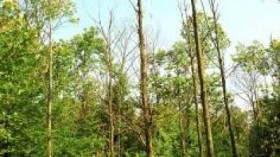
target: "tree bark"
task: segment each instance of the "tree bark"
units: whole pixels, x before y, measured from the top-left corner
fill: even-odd
[[[148,102],[147,79],[147,54],[146,54],[144,37],[143,28],[143,19],[142,4],[142,0],[138,0],[137,3],[137,7],[138,27],[139,46],[140,52],[140,65],[141,77],[140,86],[141,98],[142,108],[145,126],[145,132],[146,142],[145,140],[146,146],[146,151],[147,157],[153,157],[152,140],[152,121],[151,108]]]
[[[115,113],[113,101],[114,96],[113,87],[113,58],[112,54],[114,50],[113,47],[114,41],[112,35],[114,19],[114,13],[112,9],[109,13],[109,22],[107,30],[101,23],[101,21],[97,21],[96,23],[98,27],[99,31],[105,40],[106,44],[106,48],[104,56],[104,60],[106,69],[106,90],[107,88],[106,95],[106,102],[105,102],[107,106],[109,119],[109,138],[108,149],[110,149],[106,152],[108,153],[110,157],[115,157],[115,146],[116,146],[114,138],[115,138]]]
[[[211,127],[211,121],[209,113],[209,108],[207,92],[205,83],[204,72],[204,61],[202,52],[200,39],[198,27],[197,16],[196,8],[195,4],[195,0],[191,0],[192,11],[193,17],[193,25],[195,38],[196,48],[197,63],[198,73],[200,84],[200,88],[201,94],[200,94],[203,111],[203,117],[205,128],[206,135],[207,141],[206,139],[207,145],[207,153],[208,157],[214,157],[214,147],[212,134]]]
[[[188,124],[187,120],[184,114],[189,114],[184,112],[184,108],[182,103],[180,99],[178,99],[179,103],[178,101],[178,106],[180,114],[179,115],[179,119],[180,135],[181,149],[181,153],[182,157],[185,157],[187,152],[186,151],[187,145],[186,136],[187,130],[186,132],[186,127]],[[180,90],[178,86],[176,87],[177,89],[177,93],[176,93],[178,97],[181,93],[180,94]],[[178,74],[177,75],[178,77]]]
[[[202,134],[201,129],[200,125],[201,126],[199,118],[199,113],[197,97],[197,93],[196,78],[196,73],[194,67],[194,65],[193,56],[191,56],[191,71],[192,75],[193,89],[193,94],[195,106],[195,110],[196,126],[197,136],[198,140],[199,150],[199,157],[203,157],[204,156],[203,153],[203,149]],[[191,51],[190,53],[192,53]]]
[[[114,147],[115,149],[114,136],[115,134],[114,119],[113,102],[112,93],[113,93],[112,90],[112,81],[111,70],[108,72],[110,73],[109,76],[109,80],[108,91],[109,89],[108,98],[108,105],[110,121],[110,134],[109,141],[110,139],[109,145],[110,157],[114,157],[115,156],[115,152]]]
[[[233,157],[237,157],[238,156],[236,146],[235,138],[232,121],[231,114],[229,106],[229,103],[227,95],[226,79],[225,74],[223,59],[220,47],[220,44],[218,36],[219,35],[218,31],[218,27],[216,11],[214,2],[211,0],[210,3],[214,21],[214,28],[215,36],[214,40],[215,42],[214,44],[216,48],[218,55],[219,66],[221,78],[223,91],[223,99],[227,116],[227,121],[230,135],[232,151],[232,155]]]
[[[52,66],[53,62],[53,58],[52,41],[52,30],[51,17],[49,20],[49,30],[48,34],[49,40],[49,66],[48,64],[49,72],[48,70],[49,78],[48,95],[48,99],[47,106],[48,104],[47,115],[47,126],[48,124],[47,133],[47,144],[48,142],[47,149],[47,155],[48,157],[52,157],[52,112],[53,94],[53,83],[52,74],[53,68]],[[49,3],[51,3],[51,0],[49,0]]]
[[[197,91],[198,93],[197,86],[197,80],[196,82],[197,75],[194,64],[194,60],[195,54],[194,54],[192,45],[191,40],[191,36],[189,32],[187,35],[187,37],[188,47],[190,60],[191,68],[192,85],[193,95],[195,107],[195,111],[196,127],[197,136],[198,140],[199,152],[199,157],[203,157],[204,156],[203,143],[202,139],[201,124],[199,118],[199,112],[197,96]],[[191,26],[187,23],[188,24],[185,24],[186,29],[190,30]],[[187,22],[187,19],[186,20]]]
[[[110,157],[114,157],[115,155],[115,144],[114,140],[115,132],[114,122],[115,118],[114,119],[113,101],[113,94],[112,77],[112,66],[111,49],[111,38],[109,34],[109,38],[107,42],[107,50],[105,55],[106,55],[107,68],[108,84],[107,102],[109,113],[109,149],[109,155]],[[108,26],[111,27],[111,26],[112,25]]]

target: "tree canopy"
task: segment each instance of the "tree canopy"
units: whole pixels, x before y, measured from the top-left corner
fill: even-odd
[[[76,1],[66,0],[0,0],[0,157],[36,157],[41,156],[88,157],[122,157],[143,156],[184,157],[192,156],[227,157],[280,157],[280,39],[271,39],[269,44],[263,43],[257,39],[248,44],[239,43],[230,57],[227,50],[232,43],[218,16],[218,3],[214,0],[209,0],[210,12],[197,6],[199,2],[185,1],[177,7],[181,14],[181,39],[177,41],[169,48],[159,46],[160,37],[149,32],[149,28],[145,23],[145,0],[128,1],[136,15],[130,26],[120,22],[112,8],[107,19],[92,19],[92,26],[69,38],[57,39],[55,31],[67,25],[80,23],[75,8]],[[247,104],[249,108],[241,108],[237,98]],[[229,59],[233,66],[229,68]]]

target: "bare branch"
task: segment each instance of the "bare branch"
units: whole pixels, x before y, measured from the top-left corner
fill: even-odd
[[[132,1],[133,0],[129,0],[129,1],[135,12],[139,11],[138,10],[135,5]]]

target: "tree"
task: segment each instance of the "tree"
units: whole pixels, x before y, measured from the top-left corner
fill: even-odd
[[[223,56],[230,42],[219,21],[216,0],[209,0],[211,15],[207,15],[203,6],[204,12],[197,12],[195,0],[191,1],[192,12],[187,11],[187,3],[180,7],[182,19],[181,40],[177,41],[169,48],[163,48],[160,30],[153,39],[153,32],[144,30],[143,5],[141,0],[132,2],[137,20],[137,27],[132,27],[127,18],[121,21],[114,16],[118,8],[111,9],[107,20],[100,17],[92,26],[70,38],[57,39],[56,30],[64,23],[74,20],[74,3],[69,0],[1,0],[0,5],[0,112],[0,156],[22,157],[53,156],[81,157],[88,156],[137,156],[141,157],[164,156],[180,157],[185,156],[220,156],[224,157],[237,156],[233,148],[235,143],[239,156],[280,156],[280,115],[279,111],[280,93],[280,41],[275,39],[268,45],[255,41],[250,45],[239,44],[232,59],[235,63],[234,68],[229,72],[225,69],[226,63]],[[249,110],[237,106],[240,101],[234,101],[236,95],[251,105]],[[227,74],[236,78],[234,88],[226,88]],[[234,127],[229,124],[232,119],[235,123]],[[235,90],[239,92],[230,93]]]
[[[49,53],[49,59],[48,74],[49,80],[48,85],[49,83],[48,92],[48,109],[47,114],[48,132],[48,138],[47,136],[48,142],[48,146],[47,151],[48,157],[52,157],[52,113],[53,95],[53,75],[52,77],[53,73],[53,60],[52,37],[52,23],[51,25],[52,18],[53,17],[49,16],[49,33],[48,31],[49,43],[48,47]],[[51,0],[49,0],[49,5],[51,5]]]
[[[185,3],[184,6],[179,6],[179,7],[181,11],[182,25],[183,25],[182,34],[183,38],[186,40],[188,56],[190,59],[191,75],[192,81],[192,85],[193,99],[195,107],[195,112],[196,128],[197,136],[199,151],[199,156],[202,157],[204,153],[203,146],[202,136],[199,112],[199,106],[197,97],[198,97],[197,91],[198,93],[197,86],[197,75],[195,65],[195,54],[193,50],[193,42],[192,38],[193,38],[191,31],[192,31],[192,21],[191,16],[188,16],[187,11],[187,7]]]
[[[196,50],[197,64],[198,73],[200,84],[200,91],[201,99],[203,110],[203,116],[205,128],[205,130],[207,137],[207,153],[209,157],[213,157],[214,155],[214,147],[212,135],[211,126],[211,122],[209,114],[209,107],[205,83],[204,72],[204,59],[203,59],[201,46],[199,34],[198,30],[197,15],[196,9],[195,2],[194,0],[191,0],[192,10],[193,22],[193,26],[195,37]]]
[[[253,41],[252,45],[246,46],[240,43],[237,47],[237,49],[238,53],[233,56],[233,62],[234,60],[237,64],[239,68],[235,72],[235,73],[240,73],[234,76],[238,77],[238,80],[240,80],[236,82],[236,85],[239,89],[244,96],[245,94],[245,99],[243,95],[244,100],[250,102],[248,103],[252,106],[253,116],[254,120],[257,121],[259,114],[257,102],[258,98],[259,100],[260,91],[258,90],[260,85],[260,82],[263,76],[267,75],[267,68],[269,64],[267,62],[267,52],[264,47],[261,43],[257,41]],[[241,93],[240,96],[242,96]]]
[[[55,94],[58,95],[54,102],[54,133],[55,156],[90,156],[94,154],[105,155],[107,151],[106,146],[107,142],[107,130],[109,130],[107,115],[108,115],[107,106],[104,106],[106,97],[100,94],[105,94],[106,88],[104,84],[101,84],[96,75],[103,75],[99,77],[104,77],[106,70],[103,58],[106,47],[105,42],[98,33],[96,28],[91,27],[86,29],[85,29],[83,33],[79,34],[68,40],[62,40],[54,43],[53,49],[56,53],[54,55],[54,78],[56,87]]]
[[[21,128],[20,134],[15,134],[15,136],[22,136],[15,139],[19,142],[12,144],[17,147],[17,151],[11,151],[6,155],[22,154],[20,155],[32,154],[33,149],[37,149],[38,154],[44,154],[48,152],[49,156],[51,156],[51,120],[52,92],[51,82],[53,82],[51,74],[52,72],[52,56],[51,44],[52,24],[49,28],[49,23],[53,22],[62,18],[67,19],[65,12],[68,11],[67,15],[72,15],[71,6],[59,10],[59,6],[64,8],[64,4],[58,5],[55,3],[48,1],[30,1],[26,0],[21,2],[9,1],[3,1],[3,7],[5,7],[5,11],[3,11],[3,21],[7,17],[7,23],[5,23],[5,27],[7,27],[15,21],[15,28],[22,31],[22,33],[13,30],[10,32],[12,36],[17,36],[19,40],[13,40],[10,44],[17,47],[14,51],[14,56],[21,56],[20,59],[23,59],[25,63],[20,65],[22,67],[26,67],[27,71],[23,70],[26,76],[25,79],[21,79],[23,85],[19,91],[20,91],[27,96],[21,98],[26,100],[19,103],[17,108],[18,109],[11,111],[25,118],[17,122],[19,128]],[[48,131],[44,131],[49,133],[48,142],[49,146],[48,147],[49,151],[42,152],[41,146],[44,147],[42,143],[36,145],[36,142],[40,142],[46,134],[42,134],[43,127],[39,125],[44,123],[44,117],[41,110],[48,106],[42,107],[35,104],[43,104],[46,99],[49,107],[47,115],[48,117]],[[41,35],[49,35],[50,42],[48,46],[47,40],[40,40]],[[20,149],[17,145],[23,144],[25,141],[29,149],[24,150]],[[45,80],[49,79],[45,85],[49,85],[49,92],[44,91],[44,86]],[[32,21],[36,13],[40,12],[40,13],[36,22]],[[19,94],[11,93],[12,97],[16,97],[20,100]],[[38,138],[31,143],[35,136],[39,136],[39,133],[42,138]],[[6,45],[4,41],[8,41],[6,37],[2,39],[2,44]],[[54,6],[51,10],[46,8],[46,6],[50,6]],[[45,61],[48,55],[51,61]],[[7,76],[12,76],[14,72],[7,74]],[[67,1],[65,5],[72,4]],[[9,105],[13,105],[15,103],[8,103]],[[16,74],[20,77],[20,72]],[[17,21],[13,19],[17,17]],[[45,75],[45,79],[41,77]],[[36,105],[36,109],[32,108]],[[49,55],[45,52],[50,52]],[[11,10],[7,10],[9,7]],[[11,16],[15,16],[12,19]],[[46,48],[50,46],[50,49]],[[46,75],[48,71],[49,75]],[[26,125],[30,123],[30,126]],[[30,117],[35,117],[31,119]]]
[[[27,29],[27,24],[21,15],[21,11],[17,3],[13,1],[0,1],[0,15],[1,23],[0,29],[1,33],[0,38],[0,48],[1,46],[0,55],[1,60],[0,63],[0,80],[1,84],[0,91],[1,110],[0,117],[0,142],[0,152],[1,156],[10,156],[19,154],[26,154],[30,149],[25,150],[21,148],[25,141],[30,142],[29,138],[31,134],[27,135],[25,131],[29,125],[27,120],[31,117],[30,110],[34,104],[32,101],[35,100],[36,95],[42,84],[32,81],[39,81],[38,76],[36,78],[34,69],[38,66],[38,58],[34,58],[38,44],[35,40],[34,29]],[[33,122],[41,122],[37,118],[33,118]],[[25,108],[26,104],[31,104]],[[31,124],[34,124],[30,121]]]
[[[145,48],[145,42],[143,28],[143,15],[142,0],[137,0],[137,9],[134,5],[135,12],[136,11],[138,22],[138,34],[140,55],[140,70],[141,72],[140,87],[141,103],[143,115],[144,122],[144,126],[145,138],[146,152],[148,157],[153,157],[152,135],[152,115],[151,108],[148,101],[147,78],[147,54]]]
[[[222,85],[223,91],[223,99],[227,116],[228,127],[230,135],[232,150],[232,155],[233,157],[237,157],[238,156],[236,146],[235,137],[233,128],[233,124],[231,116],[231,114],[229,106],[228,94],[226,84],[226,80],[224,64],[224,60],[222,56],[220,41],[219,37],[220,33],[218,26],[218,24],[217,5],[215,0],[210,0],[209,2],[212,14],[213,15],[214,29],[215,34],[213,38],[213,44],[214,44],[218,55],[218,59],[220,72]]]
[[[107,83],[106,84],[108,93],[107,91],[106,101],[108,106],[109,121],[110,125],[109,130],[110,128],[109,141],[109,151],[110,157],[114,157],[115,155],[115,143],[114,139],[115,135],[115,113],[113,107],[113,99],[114,95],[113,90],[113,57],[112,59],[113,44],[115,44],[113,40],[112,33],[114,18],[114,16],[113,11],[110,11],[109,23],[108,27],[107,32],[105,31],[103,26],[101,25],[101,21],[99,21],[99,25],[98,27],[102,35],[105,40],[106,44],[106,48],[104,56],[104,60],[106,64],[106,76]]]
[[[267,145],[273,145],[272,143],[268,144],[269,139],[266,132],[269,132],[265,129],[266,124],[262,122],[266,120],[266,112],[268,112],[269,108],[273,106],[270,102],[277,102],[277,99],[270,99],[273,94],[271,93],[277,93],[274,87],[270,90],[270,86],[276,86],[266,80],[273,79],[274,67],[275,69],[273,58],[270,54],[269,48],[265,48],[264,45],[257,41],[253,41],[253,43],[247,46],[240,44],[237,48],[238,52],[233,59],[238,65],[235,78],[236,77],[240,79],[236,83],[238,88],[241,92],[240,97],[252,107],[252,122],[250,125],[249,143],[250,155],[252,156],[273,154],[272,148]],[[268,105],[267,108],[264,106]]]

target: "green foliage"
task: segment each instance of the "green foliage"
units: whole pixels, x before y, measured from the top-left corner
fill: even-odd
[[[269,61],[268,52],[260,42],[255,40],[256,41],[253,41],[252,45],[247,46],[240,44],[236,48],[238,53],[233,56],[233,60],[237,63],[242,67],[243,67],[245,71],[252,72],[258,72],[264,75],[268,73],[269,67]]]
[[[75,7],[73,1],[52,0],[51,4],[46,0],[26,0],[21,7],[14,1],[0,1],[0,144],[0,156],[9,156],[14,157],[27,156],[34,157],[46,155],[47,139],[46,123],[48,74],[46,35],[45,30],[50,19],[54,27],[60,26],[61,22],[76,22],[75,13]],[[108,66],[106,58],[106,43],[94,27],[90,27],[80,34],[76,35],[70,39],[53,41],[53,77],[54,83],[53,118],[53,156],[77,157],[98,156],[108,156],[109,124],[109,117],[106,99],[107,87],[106,73]],[[149,93],[149,102],[153,108],[153,140],[155,156],[195,156],[199,153],[195,117],[196,119],[191,69],[191,60],[196,62],[193,52],[194,38],[190,19],[188,19],[182,34],[185,41],[176,42],[170,50],[158,50],[152,53],[148,51],[149,71],[148,83]],[[280,63],[279,55],[280,49],[280,40],[273,40],[269,48],[256,41],[248,46],[241,44],[237,47],[238,53],[232,58],[244,72],[257,74],[263,76],[273,78],[267,93],[263,93],[256,101],[258,105],[260,115],[257,121],[253,122],[250,111],[244,111],[230,102],[237,142],[237,147],[240,157],[257,156],[261,154],[265,156],[279,156],[280,140],[279,129]],[[120,52],[114,51],[111,59],[112,63],[112,72],[113,102],[116,152],[117,156],[145,157],[145,136],[142,130],[144,124],[140,115],[140,99],[137,94],[138,87],[132,86],[137,82],[115,57]],[[206,55],[207,86],[211,105],[210,109],[217,157],[225,157],[230,156],[230,144],[225,111],[223,106],[220,76],[215,73],[216,55],[214,46],[212,42],[213,32],[213,19],[199,12],[198,18],[201,28],[199,28],[202,38],[203,51]],[[221,49],[226,49],[230,43],[221,25],[218,25],[219,39],[221,43]],[[203,110],[199,106],[199,116]],[[229,97],[234,97],[230,92]]]
[[[246,46],[240,44],[237,48],[238,53],[232,59],[238,64],[242,71],[251,76],[258,76],[256,77],[250,77],[254,79],[249,81],[254,81],[258,83],[258,85],[262,84],[259,78],[271,79],[276,81],[269,82],[265,82],[265,87],[260,86],[248,86],[248,90],[249,89],[253,90],[252,87],[260,93],[262,93],[262,97],[258,97],[254,99],[257,109],[258,117],[248,124],[250,127],[248,131],[248,145],[249,151],[248,156],[279,156],[279,138],[280,136],[278,132],[279,128],[278,120],[279,118],[278,107],[279,109],[279,76],[278,55],[279,49],[277,40],[272,40],[270,47],[266,48],[264,45],[257,41],[253,41],[251,45]],[[250,85],[250,83],[246,84]]]
[[[199,31],[201,39],[201,45],[202,51],[205,55],[205,66],[210,68],[214,67],[214,68],[218,65],[218,61],[216,57],[216,48],[214,44],[213,45],[213,40],[215,33],[214,25],[214,21],[213,17],[206,15],[203,13],[199,13],[197,14],[197,18],[199,25]],[[193,45],[195,45],[194,30],[193,32],[192,23],[192,17],[190,16],[185,22],[184,28],[182,30],[182,36],[188,44]],[[230,41],[225,32],[223,29],[221,24],[218,24],[218,37],[220,44],[220,48],[222,51],[229,47],[230,45]],[[192,49],[193,53],[195,51],[195,47],[193,47]],[[189,53],[191,52],[186,52]]]

